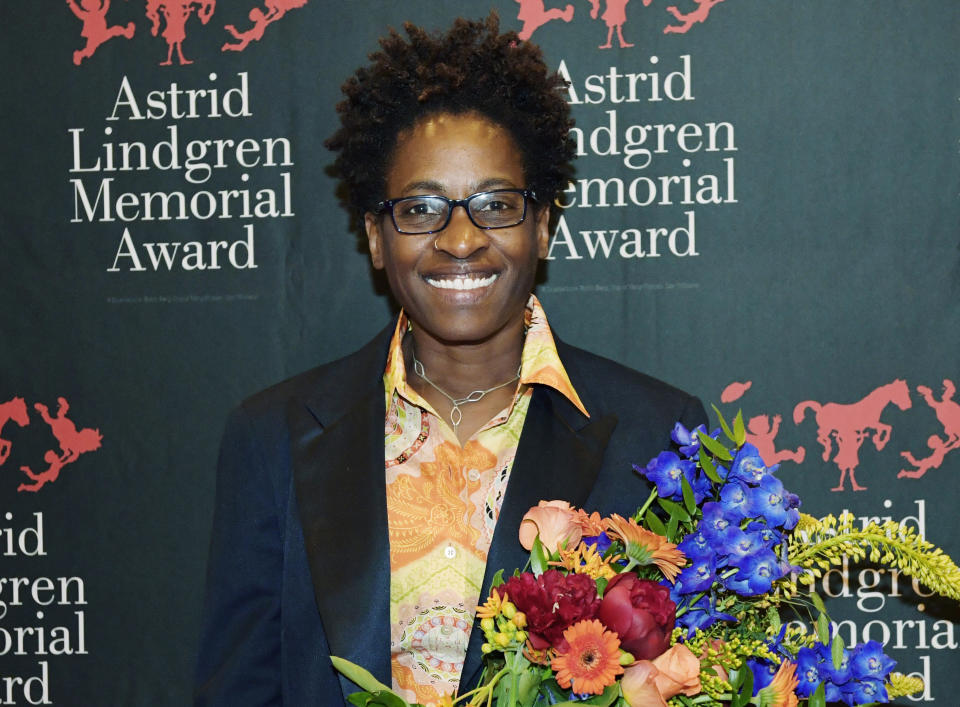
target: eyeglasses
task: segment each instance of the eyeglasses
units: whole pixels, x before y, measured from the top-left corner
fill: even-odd
[[[464,207],[472,223],[480,229],[495,229],[517,226],[525,220],[528,199],[536,200],[535,192],[524,189],[501,189],[475,193],[463,199],[456,200],[437,195],[411,196],[379,202],[376,207],[378,213],[390,213],[395,229],[401,234],[429,234],[445,229],[451,220],[453,209],[459,206]]]

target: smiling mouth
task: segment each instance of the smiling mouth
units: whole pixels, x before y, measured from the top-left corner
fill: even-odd
[[[489,286],[499,277],[498,272],[486,277],[461,277],[441,278],[425,277],[424,279],[430,286],[442,289],[459,290],[474,290]]]

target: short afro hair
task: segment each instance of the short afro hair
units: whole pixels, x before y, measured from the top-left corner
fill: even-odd
[[[573,172],[574,145],[568,134],[573,122],[562,91],[568,85],[558,73],[549,71],[538,46],[519,40],[515,31],[500,33],[498,15],[493,11],[485,21],[456,20],[448,32],[433,34],[408,22],[404,26],[407,39],[394,30],[380,40],[381,50],[370,55],[371,64],[357,70],[342,87],[345,98],[337,107],[342,126],[324,145],[338,154],[332,170],[345,186],[347,203],[359,216],[384,199],[385,176],[399,133],[412,127],[420,118],[436,113],[477,113],[508,130],[521,151],[525,179],[542,204],[551,204],[559,191],[565,188]]]

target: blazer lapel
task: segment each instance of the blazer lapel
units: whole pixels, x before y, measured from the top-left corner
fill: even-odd
[[[390,572],[383,451],[384,396],[381,378],[386,357],[386,343],[383,334],[361,351],[355,364],[347,370],[335,369],[312,398],[293,402],[287,416],[291,431],[291,452],[295,494],[316,601],[331,653],[363,666],[381,681],[390,684],[389,631],[389,590]],[[351,686],[341,677],[345,698]]]
[[[529,556],[518,541],[519,525],[524,514],[541,500],[563,499],[575,506],[583,505],[589,495],[601,465],[603,453],[618,419],[613,415],[588,420],[561,395],[550,388],[536,386],[522,431],[520,443],[494,533],[488,556],[480,601],[484,601],[489,594],[491,581],[497,570],[502,569],[506,578],[516,569],[522,569]],[[472,688],[480,675],[482,631],[477,627],[472,631],[460,685]]]

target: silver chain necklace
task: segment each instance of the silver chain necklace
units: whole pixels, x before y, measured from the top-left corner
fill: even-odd
[[[520,378],[522,363],[518,367],[516,375],[508,381],[484,390],[474,390],[466,396],[461,398],[454,398],[427,377],[423,364],[416,358],[415,354],[411,354],[413,359],[414,370],[418,376],[449,400],[453,407],[450,413],[450,419],[455,435],[462,420],[462,413],[460,406],[465,404],[479,401],[487,394],[511,384]]]

